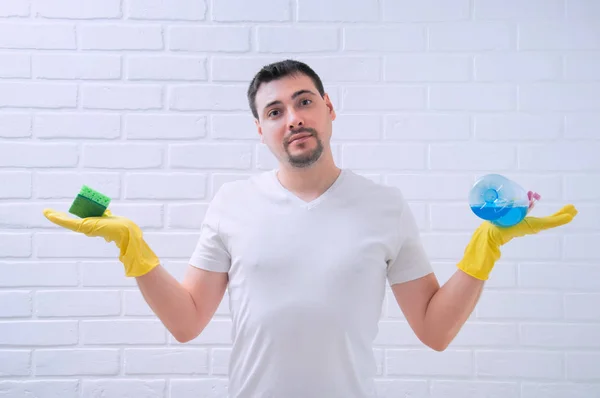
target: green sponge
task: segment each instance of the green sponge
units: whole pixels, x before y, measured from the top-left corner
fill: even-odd
[[[102,216],[109,205],[111,199],[105,195],[104,195],[85,185],[84,184],[79,193],[74,200],[69,210],[69,213],[76,215],[82,218],[91,217],[97,217]]]

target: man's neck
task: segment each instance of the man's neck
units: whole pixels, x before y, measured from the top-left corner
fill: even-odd
[[[277,173],[277,178],[284,187],[298,196],[306,200],[311,200],[321,195],[334,183],[341,173],[341,169],[337,167],[333,161],[327,161],[322,158],[323,162],[319,162],[311,167],[306,168],[280,167]]]

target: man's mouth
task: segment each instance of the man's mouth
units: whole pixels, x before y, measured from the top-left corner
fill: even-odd
[[[299,141],[303,141],[312,136],[312,133],[299,133],[292,136],[292,137],[289,142],[291,144],[292,142]]]

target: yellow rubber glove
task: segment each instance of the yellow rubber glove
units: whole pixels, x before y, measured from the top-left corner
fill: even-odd
[[[553,215],[541,218],[535,217],[526,217],[519,223],[511,227],[498,227],[487,221],[483,223],[477,228],[465,250],[464,256],[458,264],[458,268],[462,270],[466,273],[480,280],[487,280],[496,262],[500,257],[500,247],[514,238],[532,234],[536,234],[541,231],[561,226],[570,222],[575,217],[578,212],[574,206],[569,204],[565,206]]]
[[[91,217],[80,219],[73,218],[66,213],[57,211],[50,209],[44,209],[43,213],[47,219],[60,226],[76,232],[84,234],[91,237],[102,237],[108,242],[114,242],[120,250],[119,259],[125,267],[125,274],[129,277],[136,277],[146,274],[160,263],[158,258],[155,254],[143,239],[141,229],[131,220],[123,217],[115,216],[107,209],[102,217]]]

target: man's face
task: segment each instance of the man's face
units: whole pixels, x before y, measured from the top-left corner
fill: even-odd
[[[257,126],[261,141],[267,145],[280,162],[284,162],[299,168],[308,167],[317,161],[325,150],[329,151],[332,126],[332,122],[335,118],[335,113],[328,95],[321,97],[311,79],[307,75],[300,74],[261,84],[257,93],[255,102],[258,114]]]

